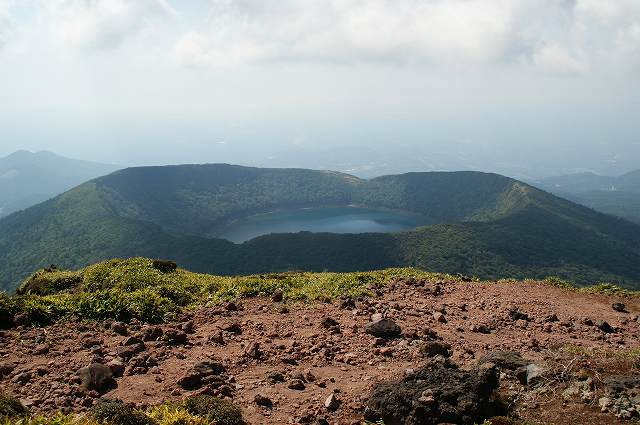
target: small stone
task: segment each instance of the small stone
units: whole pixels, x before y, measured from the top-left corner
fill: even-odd
[[[156,341],[162,338],[164,332],[163,331],[161,327],[157,326],[147,326],[142,330],[143,338],[142,336],[143,341]]]
[[[376,337],[383,338],[393,338],[397,337],[401,334],[401,330],[400,326],[396,324],[393,320],[381,318],[381,319],[367,323],[365,326],[365,332]]]
[[[272,371],[267,373],[267,380],[271,382],[271,383],[284,382],[285,379],[283,374],[279,372],[275,371]]]
[[[49,353],[50,348],[49,347],[47,344],[39,344],[34,348],[33,353],[35,355],[45,355],[48,353]]]
[[[435,320],[440,323],[445,324],[447,323],[447,320],[444,314],[440,312],[436,312],[432,314],[434,319]]]
[[[326,317],[322,319],[321,324],[324,328],[331,328],[337,326],[339,326],[339,323],[334,319],[330,317]]]
[[[612,309],[618,312],[626,312],[626,308],[625,304],[618,302],[612,304]]]
[[[250,358],[255,359],[259,359],[262,355],[262,353],[260,349],[260,345],[259,343],[254,341],[249,344],[244,351],[244,356]]]
[[[273,291],[271,298],[273,302],[282,302],[283,300],[284,293],[283,293],[282,289],[278,288]]]
[[[615,331],[613,327],[607,322],[602,320],[598,320],[600,321],[595,322],[595,326],[603,332],[606,333],[614,333]]]
[[[239,323],[235,322],[233,322],[225,327],[224,330],[230,333],[236,334],[240,334],[242,333],[242,329]]]
[[[450,357],[451,353],[450,351],[451,347],[449,344],[439,342],[435,341],[427,341],[420,347],[420,352],[427,357],[433,357],[439,355],[446,357]]]
[[[169,329],[164,332],[164,336],[167,340],[169,344],[174,345],[181,345],[186,344],[188,339],[187,335],[184,331],[175,329]]]
[[[122,344],[124,346],[130,346],[134,345],[143,344],[143,342],[141,339],[134,337],[129,337],[125,339]]]
[[[337,410],[340,406],[341,402],[340,401],[335,393],[332,393],[332,394],[328,396],[324,403],[325,408],[329,410],[329,411],[333,411]]]
[[[125,324],[125,323],[117,321],[118,322],[114,322],[111,326],[111,329],[114,333],[125,336],[129,333]]]
[[[115,359],[106,364],[106,366],[110,368],[114,377],[119,377],[123,376],[125,370],[125,366],[124,363],[119,360]]]
[[[254,402],[259,406],[268,407],[268,408],[272,407],[273,403],[272,400],[267,397],[260,394],[256,394],[254,397]]]
[[[188,320],[190,321],[184,322],[181,326],[181,330],[188,334],[190,334],[194,333],[194,324],[193,320]]]
[[[223,335],[221,331],[217,331],[208,337],[208,342],[214,343],[220,345],[224,345],[224,339]]]
[[[305,385],[303,381],[299,379],[292,379],[288,384],[288,388],[294,390],[300,390],[300,391],[305,389]]]
[[[429,389],[423,391],[419,399],[418,400],[419,402],[425,405],[432,405],[435,401],[433,390]]]

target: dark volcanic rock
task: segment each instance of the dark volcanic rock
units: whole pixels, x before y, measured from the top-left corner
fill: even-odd
[[[177,265],[175,262],[166,260],[153,260],[152,267],[157,270],[161,271],[163,273],[170,273],[176,271],[177,267]]]
[[[285,378],[283,374],[279,372],[275,371],[269,371],[266,376],[267,378],[271,383],[284,382]]]
[[[607,322],[602,320],[598,320],[600,321],[595,322],[595,326],[603,332],[608,333],[614,333],[615,329]]]
[[[521,320],[529,321],[530,320],[528,315],[522,312],[515,308],[511,308],[513,309],[510,309],[508,314],[510,319],[514,321]]]
[[[504,408],[493,400],[493,395],[499,384],[496,369],[482,367],[476,372],[462,371],[449,362],[433,362],[398,381],[383,383],[376,386],[366,404],[365,419],[372,421],[383,420],[386,425],[399,425],[403,424],[426,425],[445,423],[466,424],[480,423],[485,419],[504,413]]]
[[[139,353],[145,351],[145,345],[141,342],[130,345],[125,345],[117,347],[116,350],[117,355],[124,359],[128,359]]]
[[[382,319],[367,323],[365,326],[365,332],[371,335],[382,338],[393,338],[397,337],[401,334],[401,330],[400,326],[390,319],[386,319],[382,318]]]
[[[626,312],[626,308],[625,304],[618,302],[612,304],[612,309],[618,312]]]
[[[184,331],[175,329],[169,329],[164,332],[164,336],[169,344],[174,345],[181,345],[186,344],[188,339],[187,335]]]
[[[164,333],[161,327],[157,326],[148,326],[143,329],[142,334],[142,339],[147,342],[150,341],[156,341],[160,339],[163,335]]]
[[[273,404],[272,400],[267,397],[260,394],[256,394],[254,398],[255,403],[259,406],[267,407],[271,408]]]
[[[288,383],[288,387],[289,389],[298,390],[303,390],[305,389],[305,385],[303,381],[299,379],[293,379]]]
[[[122,322],[114,322],[111,326],[111,330],[117,334],[125,336],[129,333],[128,332],[126,325]]]
[[[272,293],[272,297],[271,297],[273,302],[281,302],[283,299],[283,294],[284,296],[282,289],[278,288]]]
[[[420,352],[427,357],[433,357],[437,355],[442,355],[440,356],[448,357],[452,354],[450,352],[451,346],[445,343],[434,341],[426,341],[420,348]]]
[[[221,363],[206,361],[195,363],[189,371],[178,380],[177,384],[185,390],[194,390],[203,386],[206,381],[212,381],[209,378],[222,374],[227,369]]]
[[[99,393],[107,391],[115,386],[112,370],[108,367],[102,364],[95,363],[80,369],[76,372],[80,379],[80,386],[83,390],[88,391],[94,390],[99,392]]]
[[[232,322],[223,328],[226,332],[232,333],[237,335],[242,334],[242,329],[240,324],[236,322]]]

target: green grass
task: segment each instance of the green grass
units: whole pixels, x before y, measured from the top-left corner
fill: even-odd
[[[50,416],[36,415],[9,415],[0,410],[0,425],[214,425],[244,425],[241,409],[231,402],[210,396],[196,396],[188,398],[180,403],[165,403],[151,407],[146,410],[135,409],[119,401],[113,401],[103,402],[92,408],[88,414],[67,414],[57,413]]]
[[[96,320],[111,318],[125,321],[135,318],[146,322],[157,323],[169,319],[182,309],[242,297],[269,296],[278,288],[284,292],[285,300],[302,302],[331,299],[343,296],[370,295],[369,287],[385,284],[394,277],[407,277],[456,280],[453,276],[431,273],[409,268],[401,268],[359,273],[319,273],[293,272],[233,277],[194,273],[180,269],[171,273],[162,273],[152,267],[152,260],[143,258],[132,258],[124,260],[117,259],[105,261],[75,272],[47,271],[42,270],[34,274],[22,284],[21,288],[28,288],[32,279],[37,279],[40,284],[35,293],[21,291],[21,295],[9,296],[0,294],[0,313],[5,310],[10,314],[21,312],[27,313],[34,324],[44,325],[63,318],[73,316],[81,319]],[[73,286],[68,286],[60,290],[54,283],[58,281],[61,275],[79,277]]]
[[[151,323],[159,323],[170,319],[180,311],[202,305],[213,304],[236,298],[260,296],[269,296],[277,289],[281,289],[287,302],[325,301],[345,296],[355,297],[372,294],[370,288],[385,285],[395,277],[423,278],[432,281],[460,281],[461,277],[427,272],[412,268],[393,268],[367,272],[331,273],[291,272],[232,277],[195,273],[180,269],[170,273],[164,273],[154,268],[150,259],[136,257],[128,259],[114,259],[98,263],[77,271],[41,270],[30,276],[21,286],[20,295],[8,296],[0,293],[0,315],[11,316],[19,312],[27,313],[33,324],[45,325],[64,318],[73,317],[85,320],[114,319],[128,321],[134,318]],[[625,290],[610,284],[599,284],[592,287],[579,288],[559,278],[551,277],[542,282],[556,287],[588,293],[595,293],[637,296],[638,292]],[[520,284],[515,280],[501,280],[515,284]],[[32,292],[25,288],[35,288]]]

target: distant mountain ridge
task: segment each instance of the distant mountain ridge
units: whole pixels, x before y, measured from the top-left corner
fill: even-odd
[[[635,170],[617,177],[600,175],[590,172],[564,175],[547,178],[533,182],[537,186],[555,193],[561,193],[574,194],[595,191],[611,191],[634,192],[640,193],[640,170]]]
[[[31,206],[53,197],[86,181],[117,170],[117,166],[73,159],[63,157],[47,151],[33,152],[20,150],[0,159],[0,217]]]
[[[482,278],[559,276],[580,283],[608,281],[630,287],[640,287],[640,226],[599,213],[546,193],[526,184],[500,175],[476,172],[448,172],[410,173],[365,180],[343,173],[297,169],[266,169],[214,164],[129,168],[90,181],[48,201],[0,220],[0,285],[9,290],[33,270],[53,263],[65,268],[76,268],[108,258],[137,256],[171,258],[191,270],[221,274],[246,274],[297,269],[343,271],[368,270],[398,266],[413,266],[429,270],[474,275]],[[371,207],[393,208],[423,214],[431,225],[406,232],[386,234],[341,234],[305,232],[262,236],[238,245],[216,237],[230,220],[278,208],[353,204]]]
[[[535,186],[575,202],[605,213],[615,215],[640,224],[640,170],[636,170],[617,177],[609,176],[603,176],[592,173],[583,173],[552,177],[537,181],[531,183]]]

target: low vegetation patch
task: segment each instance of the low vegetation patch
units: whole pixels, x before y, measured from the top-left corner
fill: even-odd
[[[456,280],[451,276],[425,272],[416,269],[404,268],[358,273],[317,273],[293,272],[231,277],[193,273],[185,270],[159,267],[157,261],[143,258],[133,258],[125,260],[115,259],[95,264],[81,270],[72,272],[53,269],[36,272],[22,284],[18,296],[0,295],[0,328],[4,317],[7,321],[18,312],[27,313],[32,323],[42,325],[67,317],[73,317],[90,320],[113,319],[127,321],[134,318],[151,323],[158,323],[170,318],[181,309],[240,297],[269,296],[277,289],[282,290],[287,301],[306,301],[332,299],[343,296],[358,296],[370,294],[371,288],[385,284],[395,277],[406,277]]]
[[[217,425],[245,425],[240,408],[229,401],[211,396],[205,395],[199,395],[187,399],[184,403],[185,410],[193,415],[206,418]]]
[[[81,415],[60,413],[49,416],[28,416],[26,409],[10,410],[5,410],[5,397],[11,400],[12,405],[20,402],[8,396],[0,396],[0,425],[215,425],[244,425],[241,409],[229,401],[205,395],[188,398],[183,403],[166,403],[151,407],[146,410],[138,410],[118,400],[112,400],[102,401],[92,408],[89,413]]]
[[[110,260],[98,263],[77,271],[63,271],[54,267],[38,271],[25,280],[14,297],[0,294],[0,329],[11,327],[13,315],[24,312],[32,324],[45,325],[60,319],[72,317],[83,320],[95,320],[112,319],[128,321],[134,318],[149,323],[158,323],[168,320],[183,309],[240,297],[269,296],[277,289],[282,291],[286,302],[299,302],[371,295],[373,289],[386,284],[395,278],[412,278],[433,281],[465,281],[465,277],[427,272],[412,268],[394,268],[370,272],[328,273],[290,272],[231,277],[194,273],[174,267],[175,263],[141,258]],[[624,295],[638,294],[607,283],[579,289],[570,283],[559,278],[547,278],[544,282],[553,286],[593,293]],[[519,282],[508,280],[502,282]]]
[[[28,414],[28,410],[26,408],[19,400],[12,396],[7,394],[0,393],[0,418],[15,419],[19,418],[24,417]]]

